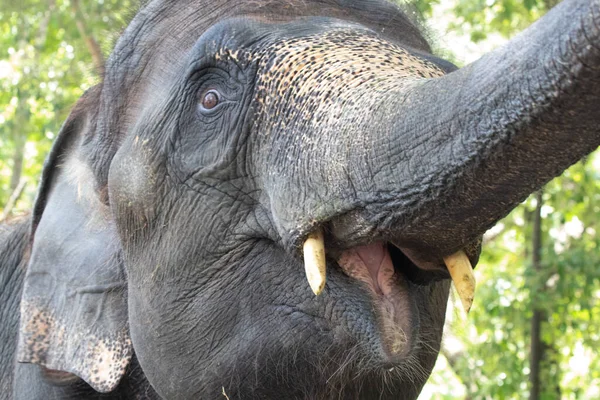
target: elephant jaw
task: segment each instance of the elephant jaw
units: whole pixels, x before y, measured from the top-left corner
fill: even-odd
[[[413,342],[413,328],[418,320],[417,307],[410,292],[413,285],[425,285],[433,281],[448,277],[452,279],[465,310],[468,314],[473,301],[475,286],[475,281],[470,260],[462,250],[443,258],[443,266],[438,266],[431,262],[424,262],[418,254],[407,249],[402,250],[397,246],[384,241],[377,241],[372,243],[351,247],[334,256],[338,265],[346,275],[359,281],[367,287],[379,319],[388,354],[392,358],[403,358],[408,356]],[[305,270],[310,287],[317,296],[325,288],[327,262],[325,251],[324,235],[320,228],[308,235],[304,243],[304,252]]]
[[[368,245],[359,245],[346,250],[338,258],[338,263],[347,275],[365,282],[375,294],[382,296],[389,296],[396,271],[400,273],[407,273],[405,268],[393,268],[400,262],[393,263],[386,242],[376,242]],[[468,315],[473,302],[476,282],[473,273],[473,267],[469,258],[463,249],[443,257],[443,262],[454,284],[465,311]],[[304,259],[306,276],[310,286],[315,294],[319,295],[325,286],[326,278],[326,262],[324,236],[322,229],[317,229],[307,236],[303,246]],[[389,245],[401,251],[410,263],[405,265],[414,266],[418,269],[426,270],[445,269],[437,267],[430,261],[424,261],[418,254],[406,248],[391,244]]]

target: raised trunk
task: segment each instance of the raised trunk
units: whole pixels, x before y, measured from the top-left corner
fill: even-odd
[[[600,145],[600,23],[600,0],[566,0],[512,41],[467,67],[456,71],[443,61],[401,48],[354,26],[337,33],[342,39],[325,34],[305,40],[330,51],[293,50],[272,51],[264,57],[258,73],[264,78],[256,84],[266,96],[256,124],[268,156],[260,174],[271,195],[267,205],[285,245],[299,249],[309,231],[321,223],[327,223],[326,236],[332,247],[347,248],[367,242],[392,241],[423,269],[439,264],[443,257],[464,248],[475,248],[476,239],[534,191]],[[328,60],[298,69],[294,59]],[[299,86],[293,92],[286,86],[289,82]],[[472,259],[478,250],[468,252]]]
[[[375,182],[385,193],[386,200],[373,205],[369,213],[378,226],[402,231],[404,242],[422,243],[439,254],[450,254],[484,232],[534,191],[600,145],[600,0],[574,0],[561,3],[535,24],[507,44],[474,63],[440,78],[417,82],[398,99],[379,110],[375,118],[384,118],[396,109],[396,117],[377,134],[375,149],[389,148],[390,154],[378,156],[386,162],[375,174]],[[389,183],[389,176],[396,176],[396,182]]]

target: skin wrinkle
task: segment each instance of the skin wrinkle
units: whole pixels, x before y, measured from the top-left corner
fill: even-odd
[[[235,131],[239,131],[241,123],[241,121],[245,119],[247,117],[243,114],[240,116],[236,116],[235,121],[232,123],[230,120],[229,123],[234,125],[233,126],[233,130]],[[235,151],[234,155],[228,162],[229,166],[234,164],[238,155]],[[232,148],[239,148],[239,145],[235,142]],[[190,173],[190,175],[185,180],[195,175],[195,173]],[[227,164],[223,165],[225,166],[221,166],[222,169],[227,169]],[[177,98],[179,96],[177,96],[173,98]],[[181,135],[178,136],[181,137]],[[196,177],[195,180],[197,179]]]
[[[343,65],[340,67],[336,67],[335,63],[330,69],[331,70],[333,75],[334,75],[341,72],[345,73],[345,71],[349,71],[343,67]],[[307,118],[309,112],[305,111],[301,111],[303,110],[307,110],[306,106],[302,106],[299,111],[295,111],[295,113],[302,113],[304,114],[304,118],[297,118],[293,120],[295,121],[300,121]],[[301,126],[290,125],[286,123],[282,125],[289,127],[289,129],[292,129],[304,131],[309,131]],[[335,126],[330,119],[329,123],[325,122],[325,125],[330,127],[335,130]],[[268,111],[269,114],[277,116],[277,115],[281,114],[280,112],[276,111]],[[287,149],[296,149],[296,146],[287,146],[283,148],[285,148],[287,152]],[[307,84],[305,81],[303,87],[309,87],[311,83]],[[321,176],[334,176],[325,174],[322,171]],[[267,108],[271,107],[272,108],[274,106],[269,106],[268,101],[265,106]],[[281,70],[285,72],[288,68],[282,67]],[[284,152],[284,154],[279,158],[287,158],[287,157]],[[312,75],[309,74],[306,79],[310,80],[310,79]],[[328,110],[328,114],[326,115],[332,115],[331,110]],[[306,176],[306,173],[302,174],[298,174],[298,176]],[[275,87],[273,90],[275,91],[280,90],[279,88]],[[296,114],[292,114],[292,118],[294,118]],[[299,93],[301,94],[302,92],[300,89]],[[261,122],[258,126],[262,126]],[[307,167],[305,168],[313,168],[311,167],[305,166]],[[293,63],[293,56],[291,59]],[[325,108],[321,108],[323,109],[327,109],[326,106]],[[306,55],[304,58],[308,58]],[[268,78],[264,80],[268,81]],[[268,121],[266,125],[269,125]],[[281,124],[281,121],[277,123]],[[269,124],[272,125],[277,125],[275,124]],[[337,52],[336,54],[336,55],[340,52]],[[353,114],[355,113],[351,113],[349,114]],[[348,41],[351,42],[351,40]],[[395,85],[397,85],[396,82]],[[277,118],[276,121],[278,121]]]
[[[28,218],[11,220],[6,224],[0,225],[0,304],[4,305],[0,309],[0,317],[3,327],[0,331],[0,358],[4,360],[13,360],[16,349],[16,338],[18,330],[19,303],[21,296],[21,284],[24,277],[25,269],[22,262],[28,258],[25,254],[29,234],[28,232],[29,222]],[[2,362],[0,366],[0,393],[11,393],[14,379],[12,371],[13,362]]]
[[[567,43],[571,50],[571,53],[574,54],[574,55],[577,60],[579,65],[580,65],[586,69],[592,71],[596,71],[600,70],[600,68],[594,68],[588,65],[580,56],[575,46],[576,45],[573,40],[569,40]],[[585,28],[583,25],[583,21],[581,25],[581,29],[588,42],[589,42],[589,38],[588,40],[586,33],[585,35]],[[597,50],[599,49],[592,44],[594,43],[590,43],[589,46],[593,47],[593,48]]]

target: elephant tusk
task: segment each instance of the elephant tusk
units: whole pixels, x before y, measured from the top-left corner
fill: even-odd
[[[443,258],[448,269],[464,308],[468,315],[473,302],[476,283],[471,264],[467,256],[464,251],[461,250],[449,256]]]
[[[325,285],[326,279],[326,262],[325,255],[324,236],[321,229],[318,229],[310,234],[309,234],[303,246],[304,261],[305,267],[305,272],[310,286],[315,295],[319,295],[322,291]]]

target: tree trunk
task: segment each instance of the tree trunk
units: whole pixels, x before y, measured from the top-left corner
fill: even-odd
[[[8,201],[4,207],[1,215],[0,216],[0,223],[5,221],[10,215],[16,203],[20,197],[23,192],[26,185],[26,181],[22,179],[12,193]]]
[[[56,0],[49,0],[47,6],[48,7],[44,14],[44,18],[41,20],[35,45],[36,49],[36,59],[38,59],[42,49],[45,44],[50,20],[55,7]]]
[[[102,77],[104,76],[104,71],[105,65],[104,58],[100,46],[91,33],[90,33],[80,6],[79,0],[71,0],[71,4],[73,13],[77,28],[91,55],[94,64],[98,74]]]
[[[10,190],[14,193],[22,180],[23,167],[25,146],[29,132],[29,120],[31,116],[30,110],[27,101],[29,94],[26,90],[24,93],[21,89],[17,89],[17,95],[19,102],[17,108],[12,132],[14,141],[14,147],[12,159],[12,167],[10,183]],[[49,0],[44,17],[40,22],[39,30],[34,42],[36,50],[34,57],[33,69],[30,74],[31,76],[39,74],[36,68],[39,61],[40,52],[46,41],[50,19],[55,6],[55,0]],[[19,47],[24,47],[24,44]]]
[[[540,377],[541,363],[544,356],[544,350],[545,346],[542,340],[541,333],[541,328],[542,322],[545,318],[545,314],[543,310],[539,309],[536,304],[531,321],[531,344],[530,367],[530,381],[531,383],[530,400],[540,400]],[[534,214],[534,218],[532,248],[532,267],[538,276],[541,271],[541,249],[542,243],[541,214],[543,191],[541,190],[536,193],[537,204]]]
[[[25,146],[27,141],[29,120],[30,116],[30,110],[27,101],[28,96],[19,89],[17,91],[18,102],[15,114],[14,124],[12,126],[12,132],[14,143],[14,148],[12,158],[13,163],[12,167],[10,185],[10,190],[11,192],[15,190],[21,180],[23,167]]]
[[[18,186],[21,179],[23,166],[24,154],[26,139],[25,135],[19,134],[15,138],[15,145],[12,160],[13,158],[13,165],[11,174],[10,187],[11,192],[15,190]]]

